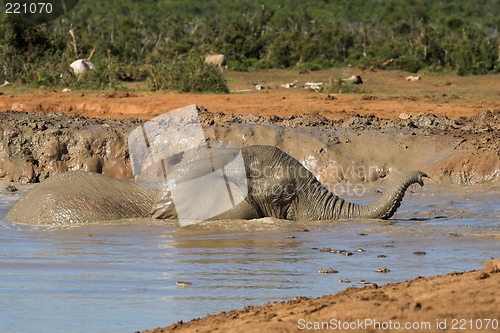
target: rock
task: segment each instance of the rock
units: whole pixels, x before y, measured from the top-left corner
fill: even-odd
[[[70,66],[73,70],[76,76],[80,76],[80,75],[84,74],[90,70],[95,70],[95,67],[93,63],[86,59],[79,59],[70,64]]]
[[[390,269],[386,268],[377,268],[379,269],[375,270],[375,272],[386,273],[390,272]]]
[[[351,82],[353,84],[363,84],[363,80],[362,80],[361,76],[357,75],[358,76],[354,75],[350,77],[345,79],[342,79],[343,82]]]
[[[411,116],[405,112],[404,112],[400,114],[399,117],[400,119],[405,120],[410,118]]]
[[[485,262],[484,263],[484,271],[488,273],[499,273],[500,271],[500,259],[492,259]]]
[[[5,81],[0,87],[12,86],[11,85],[13,84],[11,83],[10,82],[5,80]]]
[[[187,281],[177,281],[176,284],[177,286],[186,287],[191,286],[192,284],[191,282]]]
[[[17,102],[18,103],[14,103],[11,107],[12,112],[13,111],[23,112],[27,111],[25,109],[25,105],[23,103]]]
[[[410,82],[415,82],[421,80],[421,77],[419,76],[409,75],[411,76],[406,77],[406,80]]]
[[[13,185],[9,185],[5,188],[6,192],[11,193],[17,192],[19,190]]]

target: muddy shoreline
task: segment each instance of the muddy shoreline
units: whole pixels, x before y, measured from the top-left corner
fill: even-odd
[[[500,165],[500,111],[487,111],[472,117],[460,117],[456,119],[426,113],[413,117],[406,114],[390,119],[385,119],[372,115],[352,114],[345,119],[333,120],[316,113],[282,117],[274,115],[237,115],[207,110],[201,106],[199,110],[199,118],[208,138],[215,141],[229,141],[241,146],[260,144],[274,145],[298,159],[324,182],[367,181],[382,180],[392,173],[414,169],[424,170],[436,182],[470,184],[494,182],[499,179]],[[104,119],[55,113],[46,114],[9,111],[0,113],[0,180],[27,183],[38,182],[54,174],[74,170],[81,170],[97,172],[123,179],[132,178],[127,142],[127,135],[144,121],[132,118],[119,120],[113,119]]]
[[[275,302],[260,306],[248,306],[241,310],[234,310],[191,320],[185,324],[181,321],[166,327],[142,331],[142,333],[179,332],[185,333],[196,332],[291,332],[314,331],[393,332],[402,330],[406,332],[437,332],[454,331],[460,329],[467,331],[497,332],[500,319],[498,311],[498,303],[500,296],[500,259],[493,259],[484,263],[484,270],[465,272],[455,272],[443,276],[429,277],[420,277],[416,279],[382,286],[351,287],[334,295],[328,295],[312,299],[298,296],[286,302]]]

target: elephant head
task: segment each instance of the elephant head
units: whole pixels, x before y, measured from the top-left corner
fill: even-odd
[[[261,215],[291,220],[313,220],[365,218],[374,219],[388,219],[393,216],[400,204],[408,187],[416,182],[423,187],[423,178],[428,177],[425,173],[418,171],[411,171],[404,174],[387,190],[377,202],[364,206],[348,202],[331,192],[317,180],[314,175],[295,159],[275,147],[247,147],[244,154],[247,165],[247,172],[249,183],[249,195],[261,211]]]

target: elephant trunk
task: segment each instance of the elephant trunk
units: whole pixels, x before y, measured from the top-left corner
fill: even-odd
[[[422,186],[424,185],[422,178],[424,177],[428,177],[425,173],[418,171],[411,171],[402,175],[393,185],[390,189],[388,189],[378,201],[370,205],[363,206],[343,201],[342,199],[336,201],[336,206],[339,219],[361,218],[378,219],[388,219],[393,216],[397,209],[400,205],[406,191],[410,185],[417,183]]]

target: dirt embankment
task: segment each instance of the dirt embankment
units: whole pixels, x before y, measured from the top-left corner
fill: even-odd
[[[466,184],[497,181],[500,170],[499,141],[500,111],[487,111],[477,116],[452,119],[445,116],[438,117],[432,114],[421,114],[415,117],[407,116],[385,119],[372,115],[352,114],[345,119],[331,120],[317,113],[287,116],[235,115],[218,112],[213,113],[201,108],[199,114],[200,121],[210,139],[217,141],[229,141],[241,146],[260,144],[276,146],[298,159],[324,182],[339,182],[348,181],[359,182],[383,179],[394,170],[404,171],[418,168],[429,174],[433,181]],[[122,120],[89,118],[61,113],[35,114],[20,112],[0,112],[0,179],[8,181],[37,182],[53,174],[73,170],[93,171],[124,179],[133,178],[127,143],[128,134],[143,122],[132,118]]]
[[[331,95],[301,92],[293,92],[283,89],[275,89],[268,91],[255,93],[222,95],[206,94],[143,93],[116,92],[108,94],[102,93],[64,93],[49,91],[16,95],[0,94],[0,110],[9,110],[34,113],[56,113],[61,112],[89,117],[123,119],[132,117],[145,120],[166,112],[192,104],[202,105],[211,111],[237,115],[254,115],[287,117],[295,115],[318,113],[331,120],[344,119],[354,112],[363,116],[373,114],[380,118],[391,119],[403,113],[415,117],[422,113],[432,113],[439,117],[446,116],[452,119],[475,116],[488,110],[493,111],[500,110],[500,103],[495,100],[484,100],[464,98],[441,88],[437,88],[427,83],[429,91],[441,89],[432,93],[435,97],[424,95],[415,95],[415,85],[403,87],[399,81],[388,85],[395,90],[399,88],[401,95],[359,94],[349,94]],[[378,78],[378,72],[372,81],[377,81],[386,88],[387,78]]]
[[[274,332],[328,331],[357,332],[453,332],[459,330],[467,332],[498,332],[500,321],[500,315],[498,311],[498,303],[500,299],[500,259],[486,261],[484,270],[464,273],[453,273],[443,276],[417,279],[393,284],[360,288],[352,287],[335,295],[330,295],[312,299],[297,297],[287,302],[271,303],[257,307],[249,306],[242,310],[234,310],[193,320],[187,323],[179,322],[166,327],[143,331],[143,333],[161,333],[174,332],[185,333],[196,332],[200,333],[217,332],[233,333],[244,332]]]
[[[119,120],[88,118],[80,116],[68,116],[62,113],[54,114],[31,114],[15,112],[0,113],[0,180],[13,181],[27,183],[37,182],[46,178],[50,175],[73,170],[83,170],[107,174],[120,178],[131,178],[132,174],[128,157],[128,149],[126,139],[127,133],[140,124],[135,120],[123,121]]]

